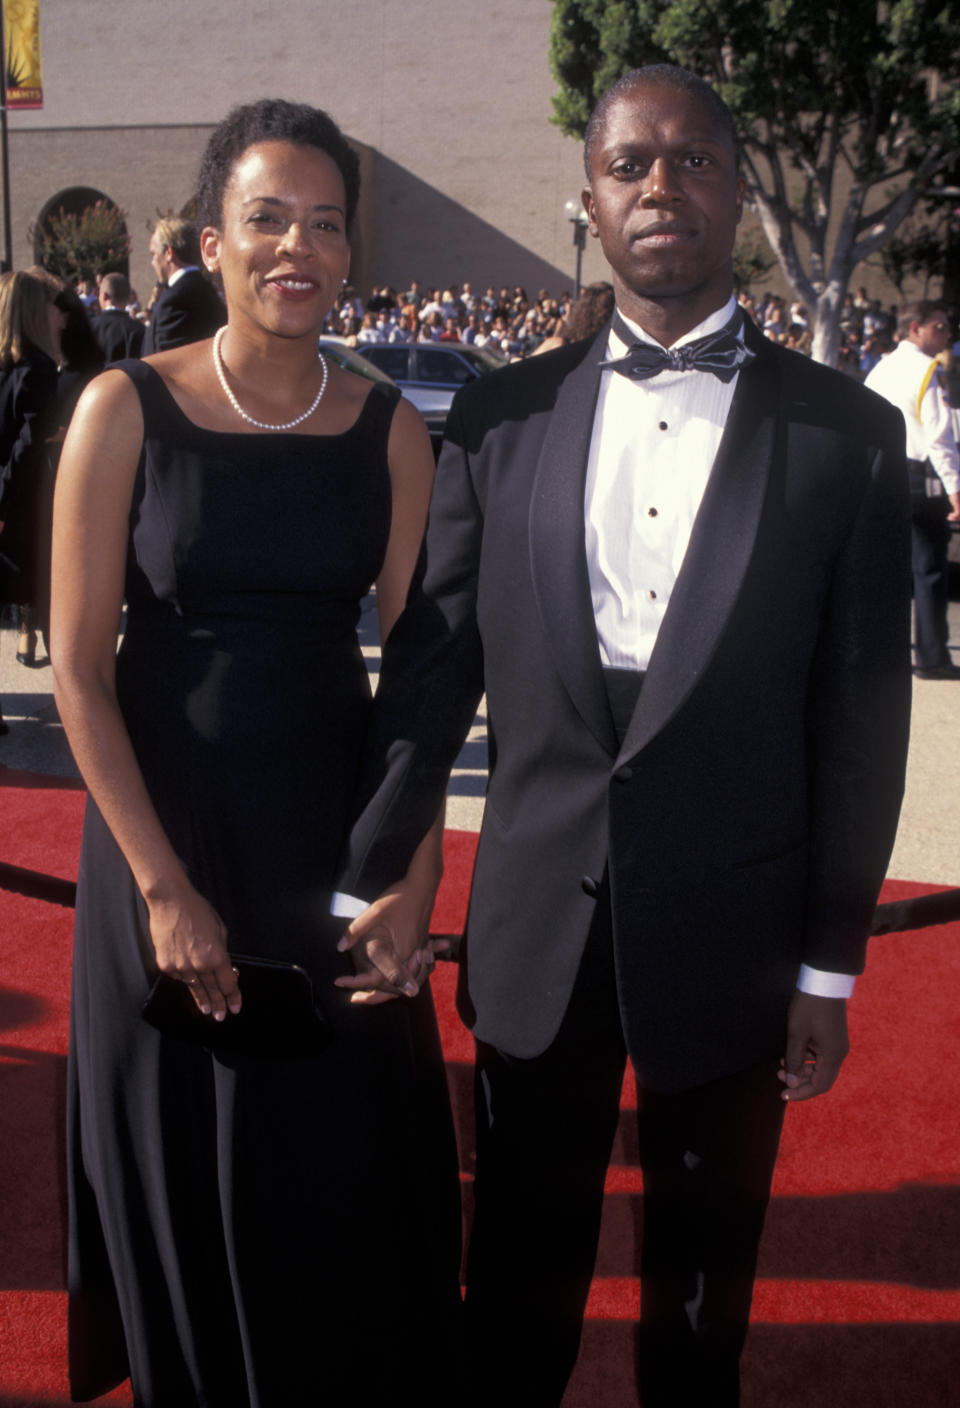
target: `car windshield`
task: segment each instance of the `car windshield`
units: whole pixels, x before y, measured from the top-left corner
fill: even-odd
[[[395,381],[407,380],[408,375],[408,354],[405,346],[372,346],[368,345],[363,347],[362,356],[386,373]]]
[[[421,346],[417,347],[418,378],[421,382],[456,386],[460,386],[473,379],[482,368],[472,367],[455,351]]]
[[[353,350],[348,345],[321,338],[318,343],[322,354],[338,365],[369,380],[391,384],[393,380],[388,371],[370,361]],[[405,373],[405,367],[401,375]]]

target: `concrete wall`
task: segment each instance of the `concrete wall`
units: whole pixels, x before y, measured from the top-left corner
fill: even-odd
[[[583,181],[579,146],[550,123],[552,92],[547,53],[551,6],[542,0],[265,0],[40,0],[45,108],[9,115],[14,256],[17,266],[34,260],[25,232],[51,198],[68,186],[92,185],[125,210],[134,244],[129,272],[143,297],[154,282],[146,252],[148,229],[158,210],[180,210],[190,197],[200,153],[211,127],[235,104],[268,95],[289,97],[327,108],[361,152],[365,180],[354,253],[353,280],[360,293],[377,284],[469,282],[476,286],[522,283],[532,293],[543,285],[555,293],[572,285],[575,257],[564,202],[579,196]],[[889,303],[896,294],[876,267],[859,266],[852,281]],[[583,282],[608,276],[596,243],[588,240]],[[776,265],[757,285],[790,294]]]
[[[210,128],[233,104],[274,94],[325,106],[355,143],[370,150],[353,279],[360,290],[372,283],[515,282],[556,291],[573,284],[573,235],[562,208],[582,187],[579,145],[549,123],[553,85],[546,62],[550,7],[544,0],[407,0],[293,1],[267,7],[244,0],[166,0],[162,7],[135,0],[41,0],[45,109],[9,116],[14,263],[33,261],[25,230],[57,191],[73,185],[95,186],[126,211],[133,241],[130,276],[143,293],[153,282],[146,254],[147,225],[160,209],[180,209],[190,196],[199,155]],[[603,257],[592,247],[585,262],[584,279],[605,277]]]

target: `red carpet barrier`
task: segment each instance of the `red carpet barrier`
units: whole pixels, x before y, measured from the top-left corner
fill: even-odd
[[[851,1008],[852,1053],[837,1088],[827,1099],[789,1110],[760,1263],[751,1334],[744,1359],[744,1408],[937,1408],[960,1401],[956,1370],[960,1364],[960,1154],[956,1110],[960,1100],[960,942],[960,924],[877,939]],[[41,899],[0,891],[0,1397],[0,1408],[66,1408],[63,1264],[62,1127],[72,911]],[[633,1327],[638,1303],[637,1250],[641,1230],[640,1185],[630,1111],[635,1097],[628,1080],[608,1184],[600,1250],[581,1356],[564,1408],[631,1408]],[[0,772],[0,853],[6,863],[69,882],[75,873],[83,798],[80,792]],[[454,965],[443,964],[434,979],[461,1147],[465,1201],[469,1210],[474,1145],[471,1106],[471,1040],[453,1013]],[[445,838],[446,874],[432,924],[436,931],[457,932],[462,926],[476,837],[450,831]],[[931,888],[896,881],[884,889],[888,904],[914,903]],[[98,1403],[131,1404],[126,1386]]]

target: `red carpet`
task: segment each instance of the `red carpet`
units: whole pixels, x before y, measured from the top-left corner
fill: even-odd
[[[851,1007],[852,1055],[832,1096],[789,1111],[759,1271],[751,1334],[744,1359],[744,1408],[936,1408],[960,1402],[960,1141],[956,1111],[960,1102],[960,923],[873,939],[870,966]],[[72,911],[0,891],[0,1404],[0,1408],[65,1408],[65,1298],[63,1292],[62,1112]],[[581,1356],[564,1408],[632,1408],[632,1324],[638,1301],[635,1260],[640,1218],[640,1185],[629,1113],[622,1120],[609,1177],[601,1247]],[[0,860],[66,878],[75,875],[82,793],[0,770]],[[468,1203],[473,1154],[470,1085],[471,1042],[453,1014],[454,967],[442,963],[434,981],[459,1130]],[[476,837],[448,831],[445,845],[447,870],[434,918],[435,931],[460,930]],[[891,882],[884,899],[923,893],[930,887]],[[131,1404],[125,1387],[97,1403]],[[624,1110],[634,1100],[626,1084]]]

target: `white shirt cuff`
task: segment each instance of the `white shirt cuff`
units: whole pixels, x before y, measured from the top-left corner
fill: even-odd
[[[334,892],[330,909],[331,915],[352,919],[361,915],[369,907],[369,903],[351,895],[340,892]]]
[[[798,990],[813,995],[832,998],[848,998],[852,996],[855,984],[855,975],[829,972],[813,968],[803,964],[800,968],[796,985]]]

